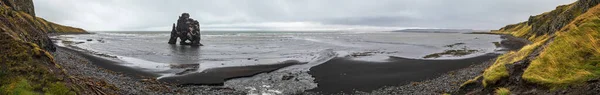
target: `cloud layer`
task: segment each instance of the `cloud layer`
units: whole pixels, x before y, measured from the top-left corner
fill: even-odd
[[[170,30],[171,25],[182,12],[189,12],[193,18],[200,21],[202,29],[211,30],[318,30],[379,29],[388,30],[408,28],[448,28],[471,29],[497,29],[505,25],[524,21],[531,15],[539,14],[553,9],[557,6],[573,2],[576,0],[34,0],[37,15],[51,21],[72,26],[80,27],[92,31],[125,31],[148,30]]]

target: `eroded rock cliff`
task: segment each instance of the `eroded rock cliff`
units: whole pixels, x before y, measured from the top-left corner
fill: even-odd
[[[2,0],[2,4],[12,8],[14,10],[19,11],[23,11],[31,15],[31,16],[35,16],[34,4],[32,0]]]

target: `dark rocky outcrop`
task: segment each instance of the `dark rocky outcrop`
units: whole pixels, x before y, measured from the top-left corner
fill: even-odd
[[[38,45],[42,48],[46,50],[54,51],[55,47],[54,46],[47,35],[47,33],[87,33],[83,29],[66,26],[61,25],[51,22],[49,22],[41,18],[35,17],[29,13],[34,13],[33,6],[33,2],[30,0],[2,0],[2,8],[1,15],[0,19],[1,23],[5,25],[3,31],[8,32],[12,35],[26,42],[30,42]]]
[[[31,16],[35,16],[35,14],[34,5],[32,0],[2,0],[2,4],[12,8],[14,10],[19,11],[23,11],[31,15]]]
[[[188,13],[183,13],[179,18],[177,21],[177,24],[173,24],[173,28],[171,32],[171,36],[168,43],[171,44],[175,44],[177,40],[177,38],[180,38],[181,39],[180,44],[183,45],[202,46],[202,45],[200,42],[201,38],[200,37],[200,31],[199,22],[196,20],[192,19]],[[189,40],[191,42],[185,42]]]
[[[595,6],[600,3],[600,1],[598,0],[579,0],[579,1],[572,4],[566,5],[558,6],[555,10],[538,15],[534,16],[530,16],[528,21],[516,24],[510,25],[508,25],[500,29],[502,31],[506,31],[515,28],[520,28],[517,26],[522,25],[527,25],[531,26],[531,29],[524,35],[524,39],[525,38],[532,36],[537,36],[541,35],[552,34],[557,31],[558,31],[575,19],[575,18],[584,13],[589,9]]]

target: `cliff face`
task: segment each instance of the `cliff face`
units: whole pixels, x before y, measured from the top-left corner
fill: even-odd
[[[0,7],[0,80],[0,94],[4,95],[11,94],[23,94],[27,95],[38,94],[52,94],[61,95],[74,94],[77,92],[75,86],[70,82],[72,81],[60,66],[54,62],[54,58],[49,51],[54,51],[55,49],[54,45],[46,34],[56,32],[77,32],[84,33],[85,31],[81,29],[59,25],[31,15],[28,13],[33,13],[33,4],[31,0],[2,0]]]
[[[568,5],[558,6],[555,10],[548,12],[535,16],[530,16],[528,21],[523,22],[518,24],[508,25],[500,29],[501,32],[509,33],[519,37],[528,38],[534,36],[538,36],[552,34],[557,31],[558,31],[568,24],[577,17],[582,14],[586,12],[591,8],[595,6],[600,3],[600,1],[596,0],[580,0],[576,2]]]
[[[0,13],[1,16],[0,19],[2,26],[3,31],[23,41],[28,42],[34,43],[46,50],[54,51],[54,48],[51,42],[47,36],[47,33],[85,33],[85,30],[77,28],[56,24],[52,22],[49,22],[41,18],[30,15],[30,13],[34,13],[33,8],[33,2],[30,0],[2,0],[1,4],[2,2]]]
[[[585,87],[586,84],[600,79],[600,11],[599,0],[580,0],[574,3],[557,7],[555,10],[535,16],[531,16],[528,21],[507,26],[494,33],[508,34],[528,39],[534,43],[529,45],[518,51],[511,51],[499,57],[494,64],[484,71],[482,83],[483,87],[489,90],[498,87],[506,87],[516,89],[522,92],[537,92],[532,89],[530,83],[542,88],[559,89]],[[585,92],[577,92],[581,94]]]
[[[10,7],[14,10],[19,11],[23,11],[31,15],[31,16],[35,16],[35,14],[34,5],[32,0],[2,0],[2,4],[3,4]]]

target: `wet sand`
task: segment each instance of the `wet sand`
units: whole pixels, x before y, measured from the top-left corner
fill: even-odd
[[[225,81],[230,79],[253,76],[257,74],[270,72],[289,66],[293,65],[302,64],[301,62],[293,60],[290,60],[270,65],[264,65],[246,66],[234,67],[214,68],[206,70],[202,72],[196,73],[189,73],[182,75],[162,78],[157,81],[164,82],[181,85],[209,85],[222,86]],[[88,52],[84,51],[79,51],[71,48],[59,47],[63,50],[70,52],[73,52],[88,60],[93,64],[105,69],[127,75],[137,79],[156,78],[161,76],[150,72],[146,72],[136,68],[133,68],[122,65],[124,63],[108,58],[94,55]]]
[[[184,85],[216,85],[221,86],[227,80],[237,78],[246,77],[250,77],[256,75],[256,74],[265,73],[271,72],[279,69],[285,67],[298,64],[302,64],[301,62],[292,60],[290,61],[286,61],[281,63],[270,65],[242,66],[244,67],[230,67],[218,68],[208,69],[204,71],[201,72],[188,74],[180,76],[168,77],[162,78],[158,80],[160,81],[177,84]]]
[[[352,93],[356,91],[364,91],[366,92],[387,86],[397,86],[407,84],[414,81],[419,81],[434,78],[442,74],[450,71],[467,67],[471,65],[485,62],[495,58],[499,55],[497,54],[487,54],[480,56],[471,58],[454,60],[429,60],[409,59],[397,57],[390,57],[389,62],[372,62],[351,60],[350,58],[337,58],[315,67],[311,68],[309,73],[315,77],[318,87],[308,91],[318,92],[323,94],[344,93]]]
[[[85,52],[81,52],[62,47],[58,47],[56,52],[52,53],[55,59],[55,62],[61,65],[69,75],[74,79],[74,83],[81,85],[88,85],[82,88],[97,91],[95,92],[84,92],[83,95],[93,95],[101,93],[112,95],[135,95],[139,94],[144,95],[181,95],[179,94],[188,95],[244,95],[245,93],[241,91],[238,91],[220,86],[204,86],[182,87],[155,81],[152,77],[146,77],[148,76],[140,77],[146,72],[135,72],[134,70],[136,69],[112,65],[116,61],[107,60],[100,57],[89,55]]]
[[[490,61],[495,59],[501,54],[487,54],[485,55],[465,59],[447,60],[430,60],[412,59],[397,57],[390,57],[388,62],[378,62],[358,61],[347,58],[337,58],[320,65],[311,68],[309,73],[315,77],[315,81],[318,83],[318,87],[308,91],[324,94],[344,93],[367,92],[387,87],[395,87],[405,85],[409,85],[413,82],[417,82],[437,78],[442,75],[446,74],[475,65],[479,65],[485,63],[490,63]],[[508,35],[500,35],[504,39],[501,43],[501,47],[506,49],[500,51],[506,51],[517,50],[530,43],[530,42],[524,39],[515,37]],[[479,75],[476,72],[469,75]],[[477,67],[481,69],[485,67]],[[419,85],[418,83],[412,85]]]
[[[59,47],[57,48],[59,48],[66,51],[75,53],[80,56],[88,60],[93,64],[98,66],[98,67],[117,72],[131,76],[135,78],[141,79],[151,77],[158,77],[159,75],[147,72],[142,71],[138,69],[133,68],[124,66],[122,65],[118,65],[121,64],[117,61],[112,60],[93,55],[90,53],[86,53],[88,52],[74,50],[69,48]]]

